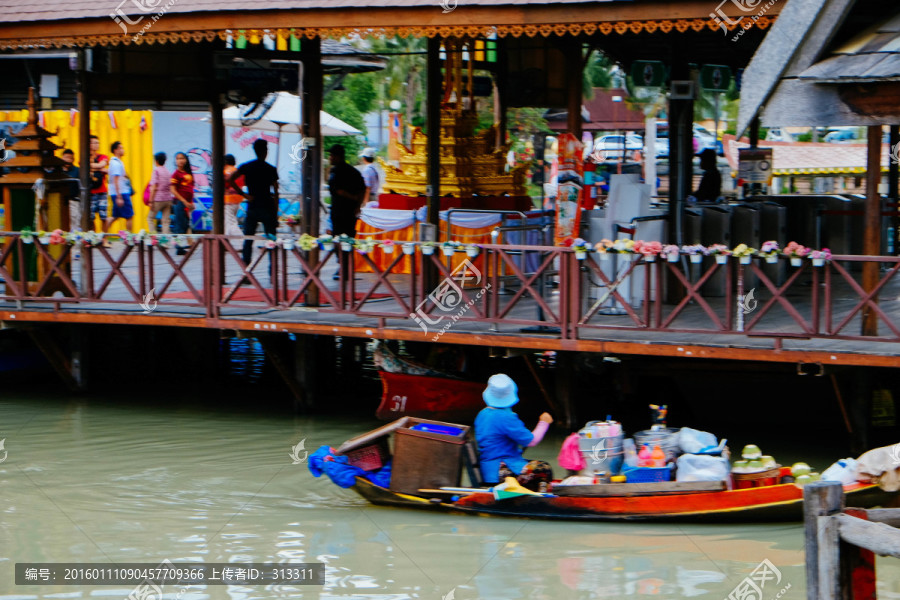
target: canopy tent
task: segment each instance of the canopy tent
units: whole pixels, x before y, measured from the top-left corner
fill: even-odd
[[[286,92],[278,92],[272,95],[275,99],[266,110],[267,101],[255,107],[237,106],[228,108],[223,111],[224,125],[232,127],[244,127],[255,130],[278,132],[301,133],[301,102],[297,95]],[[362,134],[361,131],[324,111],[320,111],[321,136],[346,136]]]

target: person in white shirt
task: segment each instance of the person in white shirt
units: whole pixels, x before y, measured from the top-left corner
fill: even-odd
[[[380,178],[378,170],[374,164],[376,152],[374,148],[367,147],[359,154],[363,161],[362,175],[366,186],[365,201],[367,206],[377,206],[378,198],[380,191]]]
[[[107,230],[115,219],[121,218],[126,220],[126,229],[131,232],[134,212],[131,200],[132,192],[131,184],[126,172],[122,157],[126,152],[121,142],[117,141],[111,145],[112,156],[109,165],[110,194],[113,206],[112,216],[107,218],[106,225]]]

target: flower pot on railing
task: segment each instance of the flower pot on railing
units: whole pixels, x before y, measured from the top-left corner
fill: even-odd
[[[792,257],[791,256],[790,261],[791,266],[796,267],[801,267],[802,265],[803,259],[799,257]]]
[[[577,260],[585,260],[587,255],[586,251],[582,250],[576,250],[574,253]]]
[[[611,255],[606,252],[602,252],[597,254],[600,261],[606,261],[610,260]]]
[[[629,262],[633,261],[636,257],[636,255],[632,253],[628,252],[625,252],[620,254],[621,259],[625,262]]]
[[[330,252],[334,250],[335,246],[336,245],[332,242],[326,242],[322,244],[323,248],[326,252]]]
[[[387,245],[382,245],[381,248],[384,254],[393,254],[395,246],[391,244]]]
[[[728,256],[726,255],[716,255],[715,257],[717,265],[718,264],[727,264],[728,260]]]
[[[473,258],[477,257],[481,250],[477,247],[469,247],[466,249],[466,253],[468,257]]]
[[[351,251],[352,249],[352,245],[348,242],[341,242],[340,245],[342,251],[347,252]]]
[[[287,239],[283,241],[283,245],[284,249],[288,251],[293,250],[295,244],[293,240]]]
[[[815,267],[823,267],[825,264],[826,259],[822,258],[813,258],[812,260],[811,258],[812,265]]]
[[[690,262],[693,264],[698,264],[702,262],[703,256],[700,254],[693,254],[689,255]]]
[[[766,256],[765,258],[765,262],[769,264],[774,264],[778,262],[778,258],[776,254],[775,256]]]
[[[655,262],[656,260],[656,255],[650,254],[646,255],[644,255],[644,258],[645,262]]]
[[[410,243],[406,243],[402,245],[402,250],[403,254],[407,255],[411,255],[415,253],[415,244]]]
[[[753,256],[743,256],[739,257],[739,259],[740,264],[747,265],[751,263],[752,257]]]
[[[423,255],[433,255],[435,250],[433,246],[422,246],[422,251]]]
[[[666,254],[667,260],[668,262],[672,263],[676,263],[679,261],[680,255],[678,254],[668,254],[667,256]]]
[[[442,247],[442,251],[443,255],[448,257],[453,256],[455,252],[455,248],[453,247]]]

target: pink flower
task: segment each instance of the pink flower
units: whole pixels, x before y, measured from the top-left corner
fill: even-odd
[[[646,256],[657,255],[661,253],[663,248],[661,243],[657,241],[653,241],[651,242],[646,242],[642,243],[638,251],[642,254]],[[637,247],[637,241],[636,244]]]
[[[63,231],[60,229],[55,229],[50,235],[49,241],[51,245],[52,244],[56,245],[64,243]]]

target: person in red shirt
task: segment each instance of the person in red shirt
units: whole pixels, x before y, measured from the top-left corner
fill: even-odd
[[[100,216],[102,231],[106,232],[113,219],[107,215],[108,203],[108,189],[106,181],[109,163],[109,157],[99,153],[100,141],[96,135],[90,135],[90,151],[89,166],[91,173],[90,205],[91,223],[90,229],[93,229],[93,222],[96,217]]]
[[[173,206],[175,217],[175,229],[174,233],[179,234],[189,233],[190,223],[190,215],[193,209],[194,181],[192,167],[186,154],[178,151],[175,156],[176,169],[171,178],[171,191],[174,199]],[[187,252],[183,246],[177,246],[177,255],[183,255]]]
[[[224,231],[225,235],[234,236],[240,236],[244,234],[238,223],[237,214],[240,205],[244,200],[243,195],[234,190],[236,186],[239,190],[245,186],[245,181],[243,176],[239,176],[235,178],[235,187],[231,185],[226,185],[224,200]],[[237,171],[236,160],[233,155],[227,154],[224,158],[225,165],[224,170],[225,181],[228,182],[233,172]]]

